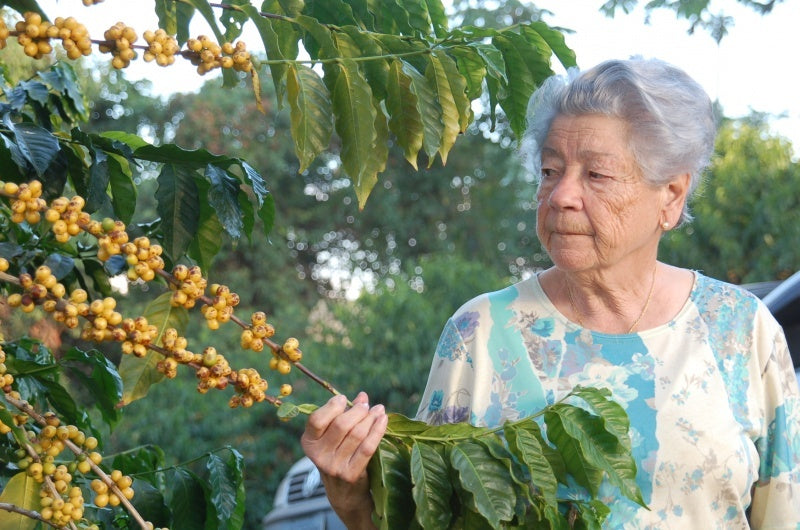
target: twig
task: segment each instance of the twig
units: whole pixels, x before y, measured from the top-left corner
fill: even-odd
[[[140,526],[144,530],[148,529],[147,523],[132,504],[122,493],[122,492],[113,480],[97,465],[89,458],[85,451],[69,439],[66,439],[62,442],[77,456],[82,454],[87,457],[87,461],[92,469],[109,488],[113,493],[117,495],[123,505],[129,513]],[[5,399],[10,403],[29,416],[42,426],[47,425],[45,418],[35,411],[31,405],[24,401],[15,399],[6,393]]]
[[[0,510],[4,510],[10,512],[19,514],[40,522],[51,527],[56,528],[60,528],[60,527],[49,521],[43,518],[40,513],[22,508],[16,505],[8,503],[0,502]]]

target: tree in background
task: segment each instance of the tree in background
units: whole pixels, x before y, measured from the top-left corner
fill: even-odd
[[[724,121],[719,131],[715,157],[697,198],[691,205],[695,218],[691,224],[668,235],[661,247],[663,259],[676,265],[702,269],[706,274],[735,283],[785,279],[800,268],[800,250],[795,243],[800,237],[800,197],[797,192],[797,184],[800,180],[800,168],[793,158],[793,147],[787,140],[771,133],[765,121],[757,115],[749,119]]]
[[[278,329],[307,333],[303,348],[323,359],[313,365],[349,392],[364,387],[393,409],[413,413],[415,393],[422,387],[435,341],[444,319],[461,303],[477,293],[501,286],[548,264],[534,236],[533,185],[513,155],[513,133],[522,126],[519,113],[536,81],[548,73],[539,57],[526,63],[515,54],[532,51],[533,32],[509,33],[499,27],[517,23],[534,31],[537,11],[511,1],[506,10],[459,10],[464,26],[452,32],[450,50],[464,76],[464,90],[483,109],[453,145],[441,144],[446,129],[450,135],[458,112],[443,113],[438,146],[430,142],[431,131],[387,143],[385,169],[376,171],[372,153],[356,151],[381,177],[374,189],[352,179],[352,130],[339,128],[324,152],[297,142],[312,123],[297,116],[342,120],[366,118],[358,113],[322,113],[318,103],[301,98],[322,87],[307,69],[297,68],[293,82],[279,63],[270,64],[279,81],[262,85],[260,102],[244,90],[221,89],[216,81],[197,95],[176,97],[162,106],[114,72],[90,78],[98,95],[87,109],[96,120],[85,136],[73,131],[70,142],[87,150],[91,163],[81,168],[77,158],[67,160],[69,187],[94,193],[98,214],[125,212],[136,231],[170,243],[176,262],[186,252],[243,294],[243,306],[265,309]],[[164,468],[196,457],[198,448],[213,454],[221,445],[234,444],[248,464],[249,511],[235,507],[236,518],[219,524],[256,524],[285,466],[297,455],[297,426],[277,428],[275,416],[250,409],[234,415],[191,390],[197,383],[190,373],[171,384],[155,385],[149,398],[189,412],[176,432],[176,418],[167,410],[157,415],[143,400],[127,406],[120,427],[105,443],[121,451],[119,465],[127,469]],[[225,175],[238,183],[235,198],[248,221],[237,242],[219,246],[225,217],[215,204],[203,211],[203,218],[216,218],[216,232],[198,246],[177,229],[202,232],[163,205],[167,185],[183,193],[187,182],[221,178],[214,167],[246,160],[253,172]],[[388,70],[417,94],[437,76],[418,56],[424,56],[419,29],[402,28],[415,37],[379,41],[396,56],[408,53],[411,70]],[[348,89],[381,97],[383,71],[360,70],[348,62],[324,81],[337,106]],[[326,30],[348,13],[325,13],[323,3],[315,3],[304,15],[301,34],[323,60],[330,60]],[[278,222],[272,233],[255,222],[254,205],[266,198],[256,176],[265,175]],[[238,337],[187,327],[186,334],[199,344],[215,343],[225,352],[240,349]],[[373,52],[375,43],[352,31],[337,36],[332,45],[343,54]],[[162,497],[163,476],[146,487],[160,521],[178,512],[173,496]],[[36,107],[39,86],[22,76],[29,83],[15,87],[16,105]],[[172,476],[202,497],[191,474],[205,473],[203,460]],[[420,151],[435,159],[449,155],[446,170],[437,163],[414,171],[409,163]],[[60,246],[26,256],[30,267],[65,250]],[[338,89],[330,78],[354,73],[364,78]],[[153,148],[128,135],[108,134],[109,128],[133,132],[157,143]],[[95,268],[87,275],[103,293],[100,263],[84,261]],[[383,126],[377,119],[368,147],[379,147]],[[204,195],[179,195],[172,205],[205,201]],[[123,176],[135,183],[139,196],[126,195]],[[164,13],[183,27],[187,11]],[[697,237],[686,245],[686,255],[706,243]],[[419,105],[434,110],[443,92]],[[84,268],[64,275],[74,282],[82,281]],[[710,256],[698,253],[689,266],[707,263]],[[226,84],[243,84],[246,77],[226,75]],[[104,171],[111,172],[110,193],[102,188]],[[355,302],[344,297],[358,292],[359,280],[366,289]],[[257,365],[258,356],[243,354],[241,363]],[[313,393],[302,380],[292,380],[299,391]],[[275,27],[261,24],[267,42]],[[21,248],[33,240],[13,234]],[[389,121],[398,110],[386,101]],[[385,11],[377,17],[392,32]],[[80,247],[75,259],[84,260],[87,250]],[[168,461],[156,442],[177,460]],[[49,116],[40,108],[31,120]],[[344,370],[359,360],[359,370]],[[433,33],[443,30],[438,17]],[[120,352],[107,353],[115,363]],[[278,101],[291,102],[278,111]],[[259,102],[265,113],[257,120]]]

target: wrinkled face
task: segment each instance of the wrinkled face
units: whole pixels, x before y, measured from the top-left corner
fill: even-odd
[[[542,176],[538,193],[537,234],[555,265],[562,269],[576,271],[608,268],[620,264],[635,266],[638,260],[653,257],[660,236],[659,225],[665,198],[664,191],[646,183],[629,147],[629,130],[622,120],[600,115],[567,116],[559,115],[553,120],[542,150]]]

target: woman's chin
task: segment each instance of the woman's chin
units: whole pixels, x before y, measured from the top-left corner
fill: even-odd
[[[566,272],[576,272],[590,268],[594,262],[590,259],[591,255],[586,251],[562,250],[555,252],[550,252],[549,255],[556,268]]]

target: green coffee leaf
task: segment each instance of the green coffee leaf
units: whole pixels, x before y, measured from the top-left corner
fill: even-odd
[[[131,355],[124,355],[119,366],[119,373],[123,384],[122,405],[126,405],[147,395],[150,386],[161,381],[164,377],[162,373],[158,371],[156,366],[159,361],[163,359],[163,355],[151,350],[141,359]],[[175,308],[170,304],[171,292],[163,293],[149,303],[143,314],[149,324],[155,325],[158,329],[158,334],[155,343],[159,343],[159,339],[167,328],[176,328],[180,334],[185,328],[188,321],[188,311],[184,308]]]
[[[388,76],[386,105],[389,116],[389,128],[394,134],[403,150],[405,158],[416,170],[418,153],[422,147],[424,128],[421,115],[417,105],[417,96],[411,91],[411,78],[403,70],[403,63],[396,59],[391,62]]]
[[[209,475],[208,482],[210,489],[209,498],[216,515],[217,530],[237,530],[241,528],[244,520],[245,496],[243,470],[243,456],[233,448],[229,448],[230,455],[227,461],[214,454],[210,455],[206,465]]]
[[[109,182],[112,196],[112,205],[116,216],[126,224],[130,223],[136,207],[137,189],[133,181],[132,175],[133,175],[128,159],[116,153],[108,153]]]
[[[194,530],[206,528],[206,513],[207,509],[202,480],[190,471],[184,468],[177,468],[170,472],[168,482],[170,486],[167,490],[167,503],[173,514],[172,530]]]
[[[523,27],[523,33],[534,32],[538,34],[541,38],[547,44],[554,54],[565,68],[570,68],[577,65],[575,52],[566,45],[564,33],[550,27],[546,23],[539,21],[535,21]]]
[[[24,509],[37,512],[41,510],[40,497],[39,492],[42,486],[25,472],[21,472],[14,475],[6,484],[0,496],[0,502],[18,506]],[[0,528],[7,530],[33,530],[40,522],[21,514],[0,510]]]
[[[71,376],[82,382],[85,389],[94,399],[97,407],[106,423],[113,427],[120,420],[120,412],[117,405],[122,397],[123,382],[113,363],[97,350],[92,350],[85,352],[77,348],[72,348],[61,357],[58,362]]]
[[[197,172],[181,165],[164,164],[157,178],[158,186],[155,193],[157,212],[161,220],[161,226],[163,233],[163,244],[168,255],[178,258],[185,253],[190,243],[196,234],[200,220],[200,200],[198,188],[196,182]]]
[[[285,81],[287,69],[287,65],[279,61],[285,59],[293,59],[297,57],[298,49],[297,42],[299,37],[292,24],[282,23],[260,15],[258,10],[255,6],[247,4],[240,7],[248,14],[255,25],[261,37],[268,59],[275,62],[270,62],[269,66],[276,92],[278,108],[282,107],[285,90]],[[284,14],[281,3],[276,0],[264,2],[262,9],[268,12],[278,14]]]
[[[57,138],[50,132],[30,122],[23,122],[15,123],[7,113],[3,120],[5,127],[11,131],[20,154],[30,165],[40,178],[47,170],[60,148]]]
[[[449,468],[440,451],[434,446],[419,441],[412,447],[410,461],[411,476],[413,484],[412,493],[416,507],[416,519],[423,528],[432,529],[448,528],[452,517],[450,503],[452,492],[452,487],[449,481]]]
[[[423,148],[429,159],[428,168],[433,163],[434,157],[442,144],[443,127],[442,118],[442,109],[435,91],[426,78],[409,63],[404,60],[402,70],[411,80],[409,88],[416,98],[417,110],[422,119],[423,129]]]
[[[203,200],[200,203],[200,223],[197,232],[188,249],[188,255],[198,263],[203,270],[208,270],[210,264],[221,248],[224,229],[213,207],[207,201]],[[197,181],[200,197],[207,197],[210,189],[210,185],[206,180]]]
[[[474,441],[466,440],[457,444],[450,449],[450,462],[453,468],[457,472],[460,486],[466,493],[466,498],[461,500],[469,507],[482,515],[494,528],[498,528],[502,522],[510,521],[514,516],[515,510],[515,494],[508,469],[492,457],[483,445]]]
[[[635,480],[636,474],[636,465],[632,456],[627,454],[616,438],[607,432],[602,419],[578,407],[562,404],[558,404],[551,407],[545,414],[545,421],[548,427],[548,436],[552,440],[557,437],[566,443],[570,457],[565,454],[565,459],[568,468],[577,478],[582,468],[605,471],[611,484],[616,485],[625,496],[644,506],[644,502]],[[599,485],[599,477],[594,473],[586,473],[587,485],[582,482],[595,496]],[[577,460],[572,459],[573,451],[580,453],[586,465],[579,465]],[[562,448],[559,443],[555,442],[557,447]]]
[[[244,226],[243,213],[238,200],[238,196],[240,192],[239,181],[223,169],[209,163],[205,169],[205,175],[211,184],[207,197],[209,203],[213,208],[228,235],[234,239],[240,239]]]
[[[406,447],[395,445],[385,437],[380,442],[378,449],[369,462],[368,470],[375,511],[373,515],[374,521],[380,530],[390,530],[410,527],[414,517],[414,509],[411,478],[410,473],[410,456]]]
[[[319,75],[313,70],[303,65],[293,65],[288,67],[286,75],[287,83],[287,98],[290,105],[291,133],[300,166],[299,171],[304,172],[314,159],[328,147],[333,130],[333,112],[328,90]]]
[[[611,394],[609,390],[578,386],[572,390],[571,394],[579,397],[591,406],[592,411],[603,419],[606,431],[615,436],[621,445],[630,451],[631,447],[629,432],[630,425],[628,417],[623,407],[611,399]]]
[[[456,62],[458,70],[466,83],[466,95],[470,100],[479,98],[483,90],[483,82],[487,73],[487,69],[482,59],[474,47],[467,46],[454,46],[450,51]]]
[[[603,521],[606,519],[610,512],[610,508],[598,500],[594,500],[586,502],[575,502],[574,506],[578,513],[583,527],[587,530],[601,530]]]
[[[381,166],[380,153],[376,152],[377,139],[376,124],[376,111],[372,99],[372,92],[358,65],[351,60],[343,60],[329,71],[335,71],[336,78],[333,93],[333,107],[336,131],[342,141],[341,159],[344,170],[353,183],[359,203],[359,208],[363,209],[370,192],[377,180],[377,168]]]
[[[144,519],[152,523],[157,527],[162,527],[171,523],[170,516],[170,511],[167,506],[162,492],[151,484],[139,478],[134,478],[132,486],[135,492],[135,496],[130,500],[134,507]]]
[[[508,426],[504,430],[504,434],[513,455],[527,467],[532,484],[539,490],[547,502],[551,504],[556,504],[557,479],[552,467],[543,452],[542,446],[537,437],[530,429],[529,423]]]
[[[505,65],[505,72],[509,80],[505,85],[505,92],[499,99],[500,104],[508,116],[512,130],[517,138],[521,138],[526,128],[526,114],[529,98],[537,86],[547,77],[552,74],[549,67],[549,55],[543,59],[541,51],[523,36],[517,33],[507,31],[497,34],[493,39],[493,43],[502,54]]]
[[[401,414],[395,413],[388,414],[387,436],[398,437],[405,441],[412,436],[423,432],[431,428],[430,424],[417,420],[411,419]],[[409,444],[413,442],[409,441]]]
[[[571,435],[571,430],[567,431],[562,416],[552,411],[552,406],[544,414],[548,440],[554,444],[562,456],[567,470],[577,483],[586,488],[592,496],[596,496],[603,477],[603,471],[588,461],[579,439]]]

